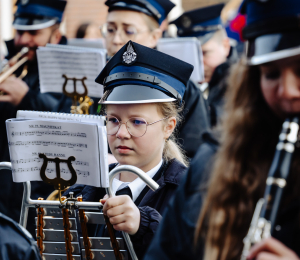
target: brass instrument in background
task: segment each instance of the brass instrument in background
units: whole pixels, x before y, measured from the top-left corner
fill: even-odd
[[[287,180],[290,170],[293,154],[295,149],[295,145],[298,139],[299,125],[299,117],[294,117],[296,118],[286,120],[283,124],[282,130],[279,136],[279,141],[277,145],[274,157],[267,177],[264,197],[259,200],[256,206],[254,213],[247,236],[243,239],[244,245],[241,260],[246,260],[250,250],[253,245],[273,235],[274,227],[279,209],[284,189],[286,186]]]
[[[71,108],[71,113],[74,114],[84,114],[88,115],[89,114],[89,110],[90,106],[92,106],[94,102],[90,97],[86,96],[83,98],[82,96],[79,100],[79,105],[77,106],[72,105]]]
[[[19,68],[25,63],[28,61],[28,57],[25,55],[28,53],[29,49],[30,48],[24,47],[23,46],[22,50],[9,60],[5,66],[1,69],[0,76],[0,84],[4,81],[10,76]],[[27,65],[25,65],[22,72],[19,77],[20,78],[22,79],[23,78],[27,75],[28,72]],[[0,95],[4,95],[6,94],[2,91],[0,91]]]

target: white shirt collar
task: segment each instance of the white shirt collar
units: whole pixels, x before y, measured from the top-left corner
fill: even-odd
[[[121,175],[117,175],[114,179],[112,185],[112,190],[115,192],[128,186],[130,189],[132,193],[132,198],[134,202],[138,197],[142,191],[146,186],[146,184],[139,178],[137,178],[133,181],[131,183],[127,182],[123,182],[119,180],[120,176]],[[163,159],[161,159],[160,163],[149,171],[145,173],[150,177],[153,178],[160,168],[163,162]]]

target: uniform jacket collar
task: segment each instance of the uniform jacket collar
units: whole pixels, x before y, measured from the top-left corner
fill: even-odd
[[[178,186],[181,178],[188,168],[185,166],[176,159],[173,159],[168,162],[163,164],[160,168],[164,167],[166,168],[161,171],[161,175],[157,181],[160,187],[155,193],[159,192],[162,188],[169,184]],[[84,201],[98,201],[103,198],[106,193],[104,188],[97,188],[92,186],[80,185],[75,185],[68,189],[67,192],[63,195],[67,195],[70,191],[74,192],[74,197],[82,195]],[[111,164],[109,167],[110,172],[118,164]],[[152,194],[153,196],[153,191],[148,191],[145,197]],[[144,198],[142,201],[146,200]],[[158,173],[162,170],[159,170]]]

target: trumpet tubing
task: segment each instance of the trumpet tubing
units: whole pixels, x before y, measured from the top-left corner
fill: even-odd
[[[28,61],[28,57],[24,56],[28,53],[29,49],[26,47],[24,47],[23,49],[12,58],[8,61],[8,64],[4,66],[0,73],[0,84],[3,82],[10,76],[19,68]],[[19,78],[21,78],[25,77],[28,71],[27,68],[27,66],[25,66]],[[0,95],[4,95],[5,93],[2,91],[0,91]]]

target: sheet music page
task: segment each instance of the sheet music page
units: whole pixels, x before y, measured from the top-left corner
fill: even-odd
[[[100,156],[101,178],[101,186],[104,187],[109,187],[109,177],[108,179],[109,174],[108,155],[107,135],[106,128],[105,126],[100,126],[98,127],[99,135],[99,146]]]
[[[92,122],[96,123],[101,126],[104,126],[104,116],[90,115],[73,114],[67,113],[46,112],[37,111],[19,110],[17,112],[17,117],[15,118],[26,119],[41,119],[62,120],[67,121],[88,122]]]
[[[38,120],[10,119],[6,121],[9,148],[12,166],[13,182],[37,181],[41,181],[40,173],[40,169],[44,161],[39,157],[39,153],[44,153],[47,157],[52,158],[58,157],[61,159],[67,159],[71,156],[75,156],[75,160],[72,164],[77,174],[77,184],[82,184],[100,187],[100,169],[98,140],[98,125],[95,123],[83,123],[48,120]],[[51,179],[56,177],[55,162],[48,162],[46,173],[47,177]],[[60,163],[61,177],[67,180],[71,179],[71,174],[66,163]]]
[[[181,60],[191,64],[194,66],[194,70],[191,76],[191,80],[196,81],[194,82],[199,82],[203,81],[204,77],[204,72],[203,59],[201,47],[200,42],[195,38],[188,38],[160,39],[157,46],[158,50]]]
[[[102,49],[61,46],[54,47],[50,45],[45,47],[39,47],[37,51],[38,65],[39,69],[40,89],[42,93],[48,92],[63,93],[63,86],[66,80],[62,75],[65,75],[69,78],[73,78],[80,79],[87,78],[84,82],[88,90],[88,96],[99,98],[103,96],[103,86],[95,82],[96,77],[97,77],[106,64],[106,50]],[[74,91],[74,81],[70,79],[66,83],[66,91],[70,93]],[[84,93],[83,81],[77,80],[76,83],[77,93]]]

